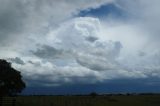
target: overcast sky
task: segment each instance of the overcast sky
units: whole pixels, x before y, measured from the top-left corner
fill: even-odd
[[[137,90],[136,82],[139,82],[137,86],[143,84],[148,87],[152,86],[159,87],[156,91],[160,92],[159,82],[160,78],[160,50],[159,45],[160,35],[160,5],[160,0],[0,0],[0,58],[5,59],[12,63],[13,67],[21,72],[25,81],[29,87],[39,86],[52,87],[71,85],[104,84],[119,84],[125,82],[126,87],[128,83],[128,88],[133,82],[133,84]]]

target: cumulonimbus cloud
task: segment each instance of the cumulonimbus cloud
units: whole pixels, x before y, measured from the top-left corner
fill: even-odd
[[[108,79],[121,78],[143,78],[147,77],[143,71],[132,70],[132,67],[127,67],[123,64],[124,60],[120,60],[121,55],[120,53],[123,46],[120,41],[115,41],[103,40],[99,37],[101,33],[100,32],[101,22],[97,18],[87,17],[79,17],[81,18],[76,18],[62,24],[59,28],[48,33],[46,39],[47,43],[39,46],[39,48],[31,52],[37,61],[28,62],[24,65],[15,65],[18,69],[23,70],[23,73],[26,78],[34,78],[31,80],[37,80],[38,83],[41,76],[45,77],[49,84],[54,85],[66,83],[74,83],[77,81],[83,83],[91,83],[102,82]],[[88,41],[88,37],[97,38],[93,41]],[[31,69],[26,70],[28,66]],[[37,71],[36,67],[40,67]],[[88,82],[88,78],[91,80]]]
[[[22,72],[25,79],[32,85],[30,80],[38,84],[53,85],[57,86],[66,83],[89,83],[104,82],[109,79],[128,78],[132,79],[135,78],[159,78],[160,51],[158,47],[159,45],[159,17],[159,6],[156,5],[159,1],[140,0],[136,2],[123,0],[118,1],[114,0],[103,0],[99,2],[95,1],[91,3],[86,3],[87,0],[66,2],[65,0],[44,0],[35,0],[31,1],[21,0],[22,1],[15,0],[11,2],[8,0],[4,1],[0,1],[4,6],[0,6],[0,28],[0,37],[3,42],[0,46],[1,50],[0,55],[1,58],[5,58],[12,62],[14,67]],[[110,19],[101,20],[101,19],[90,17],[76,17],[76,14],[82,10],[95,9],[108,2],[116,3],[117,6],[122,9],[128,14],[129,12],[130,18],[129,16],[126,23],[124,20]],[[40,80],[43,76],[44,80]]]

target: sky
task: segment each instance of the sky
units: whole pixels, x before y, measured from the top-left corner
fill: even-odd
[[[0,58],[8,61],[12,63],[12,67],[20,71],[27,86],[24,92],[26,94],[59,94],[86,93],[94,91],[101,93],[140,92],[160,92],[160,50],[159,45],[160,35],[160,13],[159,0],[0,0]]]

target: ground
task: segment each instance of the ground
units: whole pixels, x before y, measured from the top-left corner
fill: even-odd
[[[160,95],[108,95],[106,96],[26,96],[8,97],[4,97],[3,100],[3,105],[1,106],[160,106]],[[15,105],[13,104],[15,101]]]

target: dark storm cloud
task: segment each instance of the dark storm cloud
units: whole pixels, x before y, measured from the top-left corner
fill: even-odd
[[[30,87],[26,88],[24,92],[22,93],[27,94],[56,94],[54,95],[63,94],[88,94],[92,91],[94,91],[101,94],[102,93],[135,93],[141,93],[150,92],[155,93],[159,92],[160,87],[159,80],[160,79],[151,80],[153,79],[116,79],[114,80],[110,80],[102,83],[90,84],[76,84],[68,85],[65,84],[61,86],[53,87],[52,86],[48,87],[49,86],[45,87],[40,86]],[[155,84],[150,84],[148,83],[153,83],[155,82],[159,82]]]

